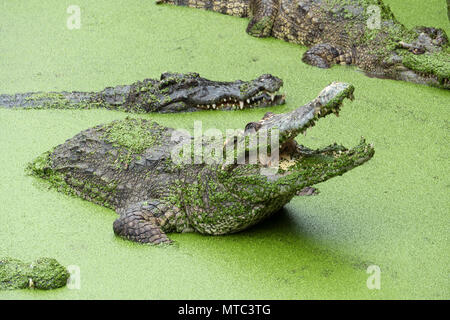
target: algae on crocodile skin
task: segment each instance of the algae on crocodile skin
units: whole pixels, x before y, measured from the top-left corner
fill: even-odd
[[[65,194],[73,196],[78,196],[82,193],[94,203],[113,209],[114,208],[111,199],[116,191],[117,185],[114,181],[111,181],[106,185],[94,183],[96,182],[80,180],[75,177],[67,177],[63,174],[52,169],[52,161],[51,156],[52,150],[51,150],[42,154],[27,164],[25,172],[29,175],[38,177],[44,179],[44,183],[50,187],[55,189]]]
[[[133,119],[128,117],[124,120],[115,121],[105,126],[104,130],[105,132],[104,137],[114,145],[128,149],[133,154],[139,154],[146,150],[146,149],[159,144],[161,140],[160,136],[163,132],[164,128],[159,125],[155,122],[150,122],[143,119]]]
[[[406,67],[411,68],[415,68],[418,72],[427,73],[431,73],[438,77],[439,81],[445,78],[448,79],[450,76],[450,60],[445,61],[444,57],[445,58],[450,56],[450,48],[447,48],[445,51],[437,53],[433,55],[425,54],[420,55],[416,55],[409,53],[403,55],[403,62]]]
[[[29,274],[35,288],[44,290],[48,290],[65,286],[70,275],[65,267],[58,263],[55,259],[51,258],[40,258],[31,264],[30,267],[31,270]]]
[[[41,258],[30,264],[14,258],[0,258],[0,290],[7,290],[33,288],[47,290],[59,288],[65,286],[70,275],[66,268],[61,265],[53,258]]]

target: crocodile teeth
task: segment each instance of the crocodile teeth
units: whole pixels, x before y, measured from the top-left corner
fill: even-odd
[[[246,100],[249,105],[250,103],[250,99],[248,99]]]
[[[213,109],[216,109],[216,104],[214,104],[212,105]]]
[[[240,109],[243,109],[244,105],[244,102],[242,101],[240,101]]]
[[[270,97],[271,95],[271,101],[274,101],[275,97],[275,94],[271,94]]]

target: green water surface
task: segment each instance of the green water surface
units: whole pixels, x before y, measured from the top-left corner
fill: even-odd
[[[85,129],[98,124],[126,117],[124,113],[100,110],[0,110],[0,256],[12,256],[29,262],[40,256],[54,257],[63,264],[80,266],[81,290],[65,288],[47,292],[35,290],[0,292],[0,299],[104,299],[108,298],[167,299],[221,298],[266,299],[314,299],[449,298],[449,210],[449,118],[450,92],[409,83],[369,78],[349,66],[322,70],[306,65],[300,60],[305,48],[278,40],[252,38],[244,32],[248,20],[194,9],[155,5],[151,0],[2,1],[0,8],[0,93],[72,90],[99,90],[107,86],[129,83],[149,77],[157,77],[163,71],[194,72],[215,80],[253,79],[263,73],[271,73],[282,78],[288,103],[284,106],[258,110],[141,116],[171,127],[192,129],[195,120],[201,120],[204,128],[243,128],[247,122],[260,119],[266,111],[285,112],[306,103],[331,81],[346,81],[356,85],[356,101],[345,105],[340,116],[323,119],[299,142],[314,148],[334,142],[355,145],[362,134],[375,145],[376,155],[370,162],[342,176],[320,184],[321,195],[314,197],[296,197],[277,215],[252,229],[236,234],[217,237],[194,234],[170,234],[177,244],[166,249],[132,243],[115,237],[111,228],[117,213],[91,203],[46,189],[45,184],[24,174],[25,165],[37,156]],[[400,20],[407,25],[422,24],[450,29],[443,0],[386,0]],[[66,27],[67,7],[72,4],[81,6],[81,30],[70,30]],[[366,284],[368,265],[378,265],[381,270],[381,290],[369,290]]]

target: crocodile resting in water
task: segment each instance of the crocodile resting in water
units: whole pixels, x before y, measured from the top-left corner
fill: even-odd
[[[252,17],[246,31],[251,35],[258,37],[270,36],[309,47],[302,60],[306,63],[322,68],[327,68],[335,64],[356,65],[368,75],[374,77],[395,79],[430,85],[446,89],[450,89],[450,49],[447,35],[441,28],[417,27],[409,31],[395,18],[389,7],[380,0],[158,0],[157,3],[165,3],[205,9],[240,17]],[[380,17],[378,25],[377,20],[378,12]]]
[[[368,161],[374,155],[374,148],[363,140],[351,150],[335,143],[322,149],[313,150],[299,144],[294,140],[299,133],[304,133],[320,119],[332,113],[338,114],[344,99],[353,99],[354,86],[343,83],[332,83],[323,90],[316,99],[290,112],[280,114],[266,113],[262,120],[250,123],[240,132],[224,142],[220,139],[215,154],[231,149],[232,161],[192,161],[191,146],[196,150],[210,150],[211,140],[205,136],[199,139],[199,149],[195,149],[196,139],[188,136],[187,140],[176,135],[174,130],[148,120],[128,118],[85,130],[33,161],[28,168],[31,174],[48,180],[52,186],[63,192],[78,196],[116,211],[121,216],[112,224],[115,234],[137,242],[157,244],[171,242],[165,233],[196,231],[203,234],[219,235],[237,232],[251,226],[278,211],[295,196],[298,191],[344,173]],[[261,135],[265,132],[276,138],[274,129],[278,130],[278,139],[274,138],[279,144],[279,165],[271,175],[262,173],[262,169],[273,167],[274,151],[254,162],[248,161],[251,149],[246,141]],[[185,162],[175,161],[173,155],[187,155]],[[241,153],[233,151],[243,140],[245,147]],[[259,142],[259,150],[270,147],[268,143]]]
[[[25,263],[17,259],[9,258],[0,258],[0,290],[22,289],[33,288],[46,290],[59,288],[65,286],[70,275],[66,268],[61,265],[53,258],[41,258],[32,263]]]
[[[73,92],[27,93],[11,95],[0,95],[0,107],[13,108],[78,108],[82,109],[97,108],[103,108],[143,113],[152,112],[168,113],[177,112],[186,112],[204,110],[228,110],[272,106],[285,103],[284,96],[276,94],[283,84],[282,80],[269,74],[265,74],[251,81],[243,81],[225,82],[213,81],[203,78],[197,73],[182,74],[178,73],[163,73],[159,80],[147,79],[132,84],[106,88],[99,92]]]

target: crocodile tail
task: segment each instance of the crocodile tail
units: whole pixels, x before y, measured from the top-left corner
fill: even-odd
[[[67,92],[31,92],[29,93],[22,93],[10,95],[5,95],[7,94],[0,95],[0,107],[7,108],[51,108],[64,109],[74,107],[78,104],[80,105],[84,102],[88,101],[91,95],[88,93],[81,93],[75,92],[71,93]]]
[[[184,6],[214,11],[219,12],[223,14],[241,17],[248,17],[249,13],[249,0],[157,0],[156,3],[161,4],[165,3],[180,6]]]
[[[117,109],[121,109],[130,91],[131,86],[119,86],[115,87],[110,87],[98,92],[34,92],[14,94],[12,95],[4,94],[0,95],[0,107],[5,108],[17,108],[48,109],[87,109],[96,108]]]

